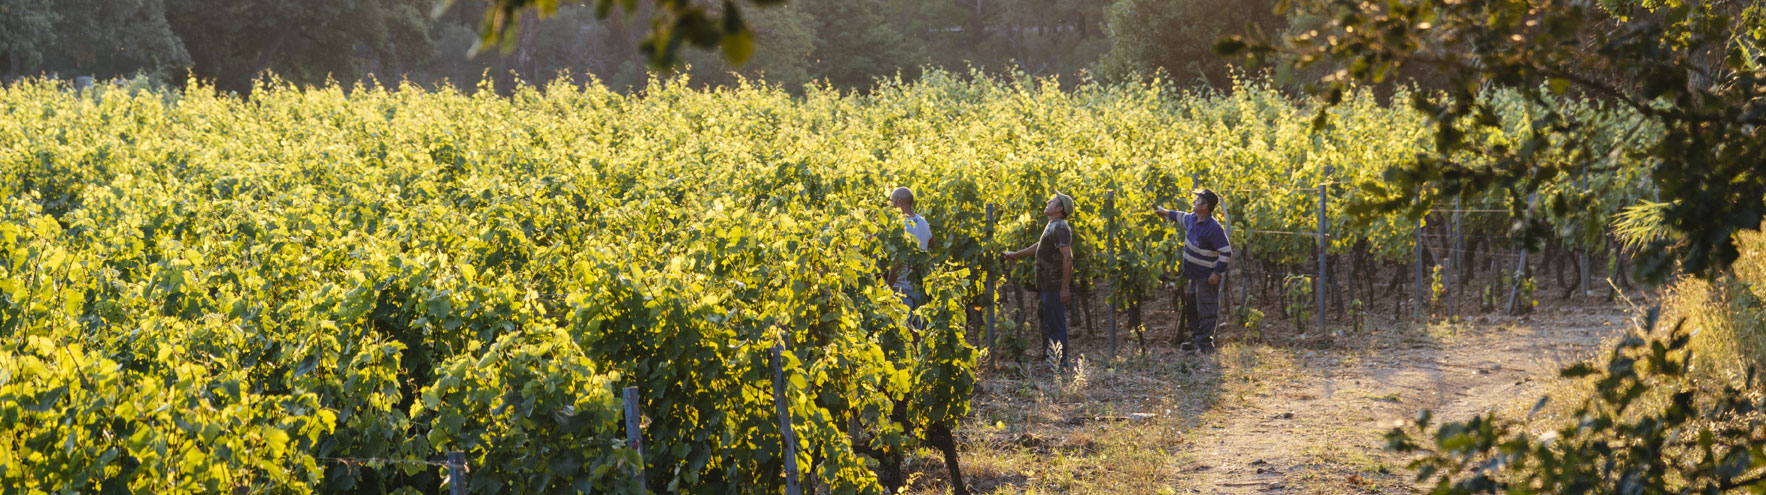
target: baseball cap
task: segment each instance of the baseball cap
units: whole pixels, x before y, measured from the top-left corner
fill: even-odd
[[[1219,207],[1219,199],[1218,195],[1209,189],[1205,188],[1197,188],[1192,192],[1201,199],[1206,202],[1212,207]]]
[[[1054,198],[1062,207],[1064,216],[1070,217],[1075,213],[1074,208],[1074,201],[1070,196],[1060,193],[1055,193]]]

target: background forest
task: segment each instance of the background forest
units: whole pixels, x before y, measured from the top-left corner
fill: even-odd
[[[0,0],[0,79],[42,74],[108,78],[141,76],[181,86],[190,74],[228,90],[247,92],[254,77],[267,71],[298,84],[414,81],[425,85],[454,84],[473,86],[488,73],[504,89],[516,78],[535,84],[566,73],[583,81],[589,74],[618,91],[646,85],[644,57],[638,47],[649,30],[650,2],[641,2],[631,16],[616,11],[606,22],[597,22],[591,4],[567,3],[544,22],[522,22],[508,49],[485,49],[470,57],[488,4],[485,0],[459,0],[441,8],[432,0],[219,1],[215,0]],[[876,77],[915,81],[923,68],[1060,77],[1071,84],[1087,77],[1115,81],[1163,69],[1178,85],[1227,87],[1230,61],[1212,54],[1214,40],[1252,28],[1272,34],[1291,32],[1310,21],[1304,14],[1276,15],[1274,0],[796,0],[784,5],[744,10],[756,42],[753,58],[737,68],[712,51],[687,50],[687,72],[697,84],[733,84],[738,76],[763,79],[794,91],[815,80],[842,89],[868,88]],[[523,21],[538,15],[529,9]]]

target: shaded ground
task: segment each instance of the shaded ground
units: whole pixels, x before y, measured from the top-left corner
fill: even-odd
[[[1294,379],[1210,411],[1178,467],[1180,487],[1204,493],[1408,492],[1409,473],[1400,468],[1405,463],[1384,453],[1381,436],[1397,422],[1414,418],[1420,409],[1431,409],[1441,421],[1457,421],[1492,409],[1512,409],[1516,403],[1537,400],[1562,366],[1589,356],[1604,339],[1628,327],[1628,313],[1615,308],[1565,308],[1535,319],[1434,326],[1371,341],[1367,347],[1312,353],[1300,362],[1306,371]]]
[[[1453,324],[1416,325],[1386,320],[1363,332],[1329,336],[1273,336],[1261,341],[1239,331],[1225,331],[1227,344],[1213,357],[1177,353],[1161,343],[1143,354],[1122,334],[1118,360],[1107,359],[1106,340],[1097,334],[1076,339],[1075,348],[1087,358],[1077,371],[1059,375],[1039,363],[1002,361],[984,370],[974,412],[961,433],[964,469],[969,486],[977,493],[1409,493],[1411,474],[1403,469],[1404,461],[1384,452],[1381,436],[1398,421],[1414,418],[1419,409],[1432,409],[1441,420],[1458,420],[1488,409],[1508,409],[1536,400],[1563,365],[1596,352],[1603,340],[1630,327],[1636,312],[1616,302],[1544,303],[1532,317],[1479,316]],[[944,465],[935,455],[914,458],[912,493],[949,492]],[[1150,314],[1151,341],[1170,342],[1173,320],[1168,312]]]

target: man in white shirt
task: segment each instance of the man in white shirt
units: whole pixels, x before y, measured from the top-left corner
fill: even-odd
[[[906,233],[914,236],[921,252],[928,250],[932,234],[927,221],[915,212],[915,199],[912,191],[905,187],[898,187],[890,195],[891,206],[899,209],[904,217],[904,226]],[[890,268],[885,280],[889,281],[891,288],[901,295],[904,304],[916,309],[922,301],[920,296],[913,286],[910,278],[911,268],[901,265],[895,265]]]

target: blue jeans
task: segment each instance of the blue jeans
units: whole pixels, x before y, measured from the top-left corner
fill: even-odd
[[[917,311],[921,306],[923,302],[924,296],[917,291],[912,285],[906,284],[899,284],[892,287],[904,305],[910,308],[910,311]],[[925,321],[916,315],[910,315],[909,322],[909,326],[916,329],[922,329],[925,325]]]
[[[1048,354],[1050,345],[1059,344],[1061,350],[1059,358],[1061,366],[1067,366],[1066,354],[1069,349],[1068,332],[1065,309],[1061,299],[1059,291],[1046,291],[1041,293],[1039,313],[1045,335],[1044,346],[1044,356]]]

